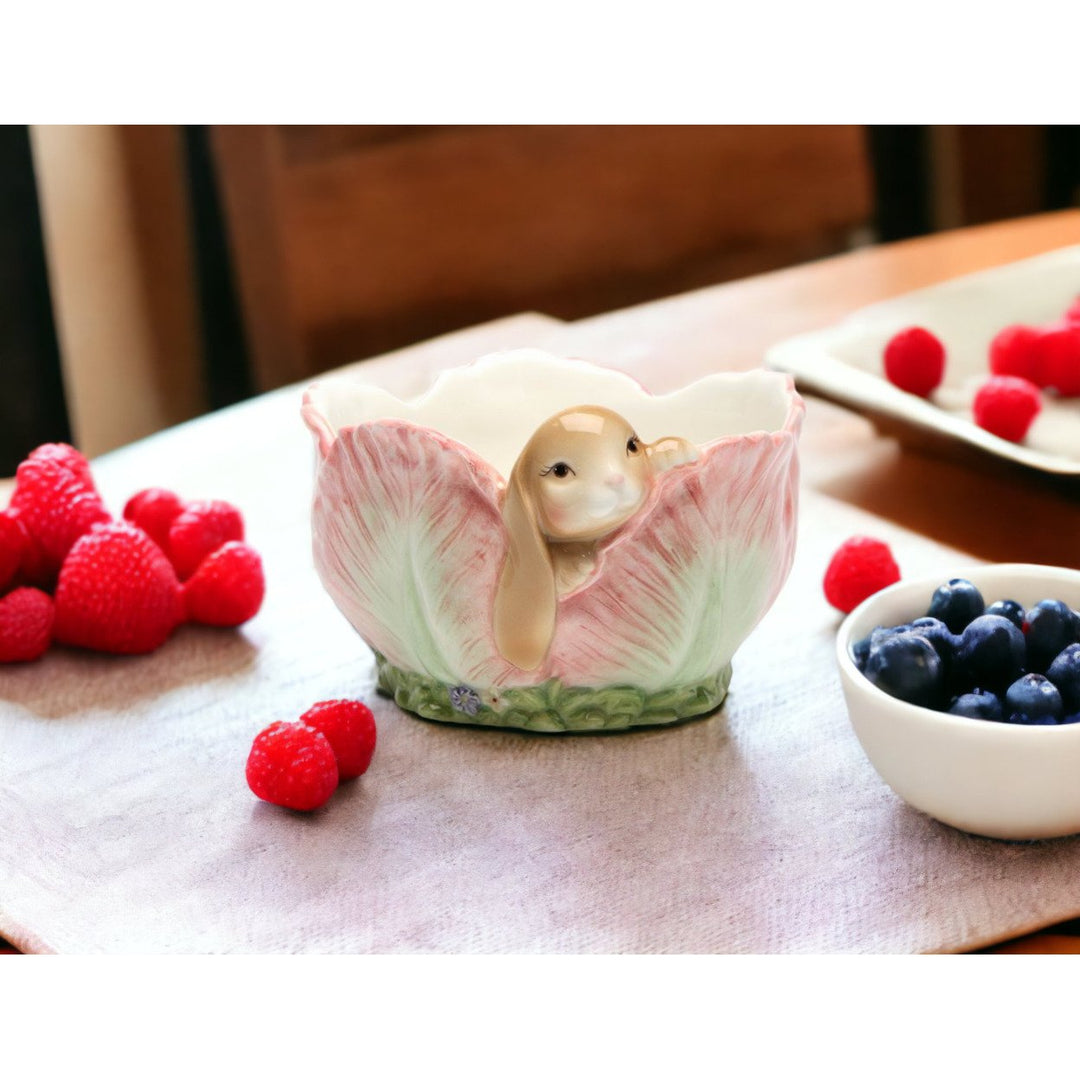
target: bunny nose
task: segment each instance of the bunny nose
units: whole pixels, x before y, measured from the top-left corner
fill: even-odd
[[[611,473],[606,479],[606,483],[609,487],[616,488],[620,488],[624,486],[626,481],[624,475],[620,473]]]

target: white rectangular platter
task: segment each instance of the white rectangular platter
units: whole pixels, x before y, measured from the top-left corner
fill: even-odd
[[[1065,478],[1080,478],[1080,398],[1066,399],[1043,393],[1043,408],[1022,444],[1013,444],[980,428],[972,421],[970,403],[977,387],[989,374],[988,349],[996,332],[1013,323],[1043,325],[1057,321],[1080,294],[1080,246],[1073,246],[921,289],[863,308],[829,328],[793,337],[768,350],[766,365],[794,375],[800,388],[841,403],[898,432],[955,448],[982,452],[1002,460]],[[947,349],[944,383],[927,400],[903,391],[886,380],[882,368],[883,349],[892,334],[912,325],[923,326],[939,337]]]

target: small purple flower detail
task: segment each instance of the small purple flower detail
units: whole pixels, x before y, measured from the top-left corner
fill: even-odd
[[[468,686],[461,685],[450,688],[449,693],[450,702],[456,710],[464,712],[470,716],[476,716],[481,706],[481,700],[478,694]]]

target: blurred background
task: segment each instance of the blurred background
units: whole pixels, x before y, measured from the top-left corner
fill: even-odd
[[[246,397],[471,324],[529,310],[570,320],[878,243],[1080,205],[1080,126],[454,126],[80,126],[0,128],[0,476],[10,476],[27,452],[42,441],[69,440],[91,456]]]

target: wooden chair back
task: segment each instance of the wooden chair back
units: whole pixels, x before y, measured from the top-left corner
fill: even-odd
[[[844,250],[854,230],[869,223],[873,205],[863,129],[855,126],[572,126],[304,127],[217,127],[210,134],[258,390],[304,379],[319,371],[501,315],[532,309],[563,318],[576,318]]]

